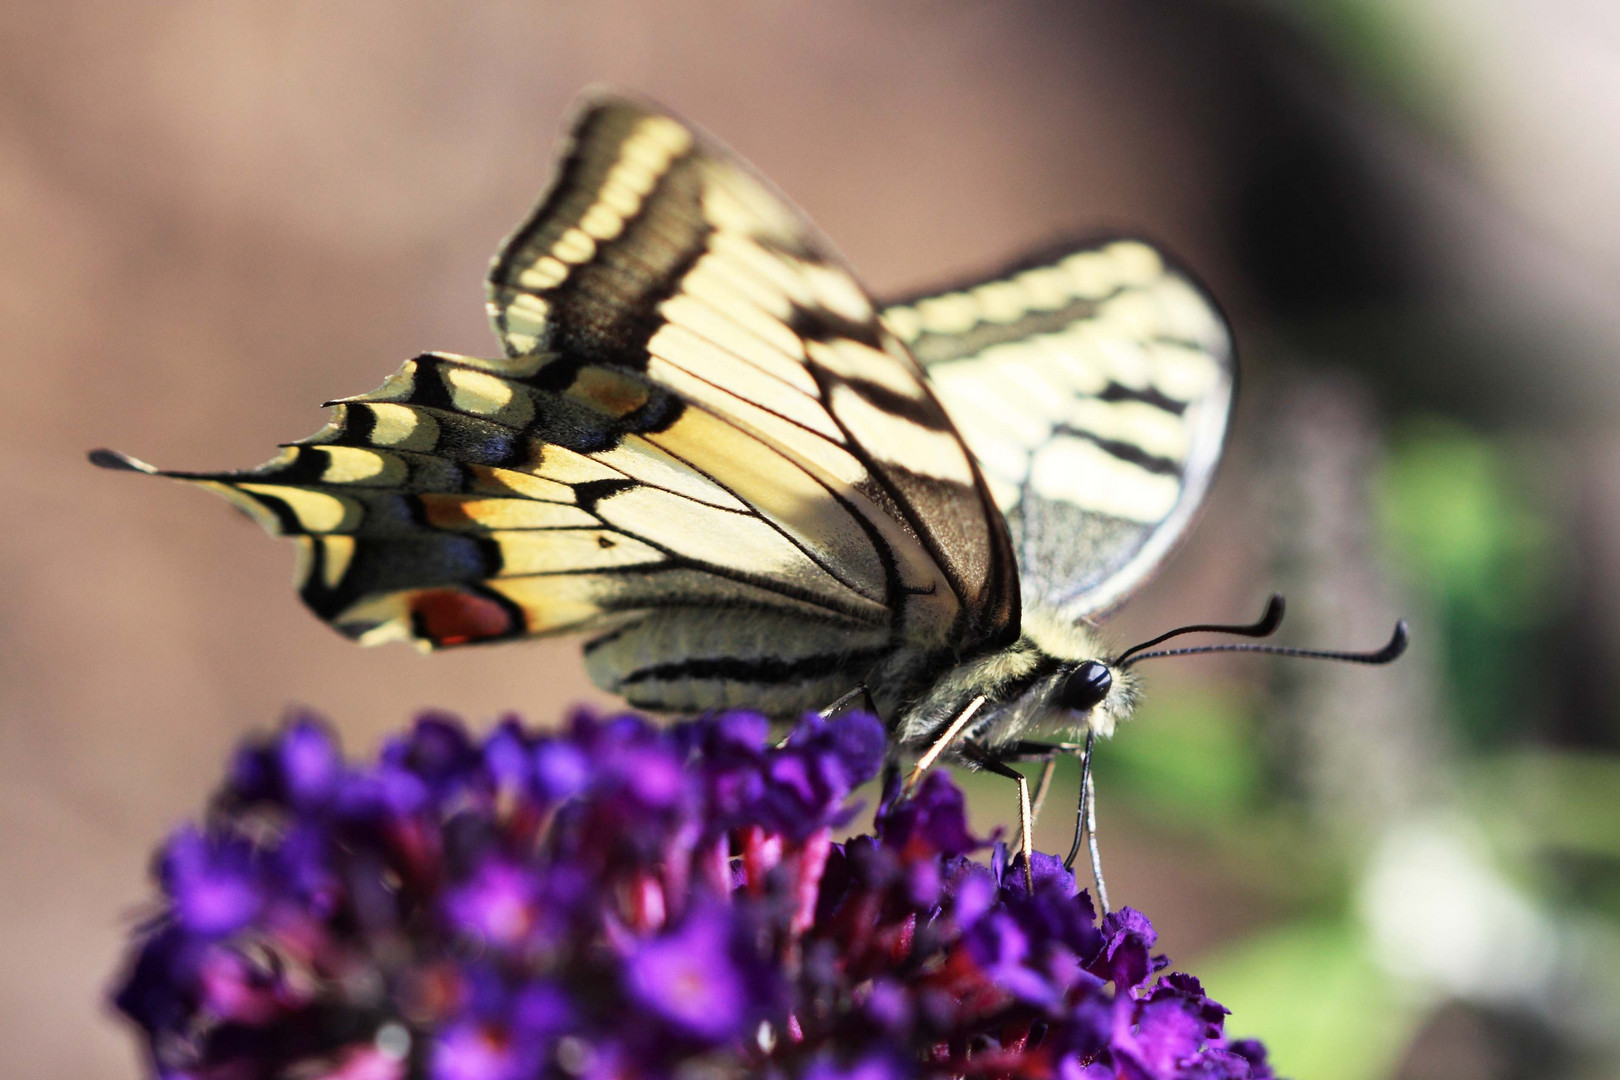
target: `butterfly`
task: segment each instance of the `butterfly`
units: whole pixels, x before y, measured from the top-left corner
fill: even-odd
[[[860,695],[887,720],[897,745],[924,751],[913,777],[945,755],[1017,778],[1026,852],[1030,816],[1027,784],[1006,762],[1075,747],[1032,737],[1086,734],[1088,747],[1130,713],[1139,693],[1130,658],[1099,639],[1093,624],[1147,578],[1188,529],[1220,459],[1237,378],[1231,331],[1207,292],[1151,245],[1128,237],[1054,247],[981,280],[880,308],[801,213],[730,151],[693,127],[642,101],[603,95],[580,108],[548,192],[497,253],[487,279],[487,309],[505,355],[492,359],[429,352],[408,361],[373,392],[336,400],[328,426],[254,470],[210,473],[160,472],[214,490],[299,548],[299,595],[318,616],[362,644],[404,640],[431,649],[541,635],[582,634],[589,676],[639,708],[679,713],[743,705],[785,718]],[[125,455],[95,451],[97,464],[160,473]],[[1251,627],[1202,627],[1263,636],[1280,612]]]

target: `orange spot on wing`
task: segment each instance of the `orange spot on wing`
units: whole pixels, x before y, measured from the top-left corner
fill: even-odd
[[[436,527],[455,530],[464,529],[477,523],[467,512],[467,501],[464,496],[429,493],[419,497],[427,522]]]
[[[413,626],[417,634],[437,645],[450,646],[505,636],[516,630],[510,611],[498,602],[482,596],[458,590],[438,590],[419,593],[410,601]]]
[[[614,417],[621,417],[643,406],[649,400],[649,391],[645,385],[625,375],[599,368],[587,368],[582,370],[567,390],[569,395],[586,402]]]

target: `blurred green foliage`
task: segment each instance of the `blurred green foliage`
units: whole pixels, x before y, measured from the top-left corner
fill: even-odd
[[[1108,740],[1098,749],[1098,769],[1108,776],[1110,784],[1120,784],[1129,790],[1144,815],[1163,824],[1194,821],[1202,829],[1220,829],[1258,811],[1262,797],[1263,765],[1254,736],[1254,704],[1235,693],[1221,693],[1217,688],[1206,687],[1197,692],[1170,690],[1153,695],[1140,711],[1147,723],[1133,724],[1131,738]]]
[[[1315,46],[1325,50],[1354,77],[1359,87],[1372,91],[1423,126],[1431,136],[1445,137],[1454,131],[1459,119],[1449,107],[1455,99],[1454,86],[1466,70],[1465,53],[1452,47],[1447,39],[1447,25],[1429,5],[1413,4],[1406,0],[1262,0],[1254,5],[1303,33]]]
[[[1318,1080],[1371,1080],[1388,1075],[1423,1022],[1424,1000],[1409,988],[1393,983],[1373,959],[1361,927],[1348,917],[1328,920],[1304,920],[1279,927],[1202,960],[1198,969],[1204,982],[1233,1013],[1233,1029],[1262,1036],[1281,1075]]]
[[[1464,773],[1463,793],[1468,809],[1492,837],[1521,881],[1558,907],[1587,910],[1613,921],[1620,929],[1620,755],[1533,749],[1481,758]]]
[[[1387,544],[1408,571],[1409,585],[1426,594],[1442,624],[1435,628],[1447,666],[1446,690],[1459,733],[1474,746],[1486,746],[1508,735],[1534,713],[1534,703],[1545,698],[1548,663],[1545,628],[1564,603],[1566,584],[1560,569],[1566,564],[1548,508],[1532,498],[1534,482],[1520,464],[1524,459],[1501,440],[1493,440],[1450,421],[1424,417],[1399,425],[1390,441],[1386,463],[1374,483],[1375,506]]]

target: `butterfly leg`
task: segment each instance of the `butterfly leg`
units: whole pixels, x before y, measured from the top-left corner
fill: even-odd
[[[1027,892],[1033,893],[1032,862],[1033,847],[1032,842],[1033,820],[1027,778],[994,754],[975,743],[964,741],[959,752],[970,761],[987,771],[1016,781],[1018,787],[1019,807],[1020,849],[1023,855],[1023,875]]]
[[[1052,780],[1055,774],[1058,752],[1054,751],[1043,758],[1043,766],[1032,804],[1031,813],[1032,825],[1039,820],[1046,799],[1049,792]]]
[[[1031,815],[1032,823],[1038,822],[1053,779],[1058,758],[1071,749],[1065,744],[1050,744],[1024,741],[1016,743],[1000,752],[1000,760],[1007,762],[1041,762],[1043,767],[1032,802]]]
[[[1082,743],[1051,743],[1027,741],[1020,741],[1003,750],[1000,756],[1003,761],[1014,762],[1041,762],[1043,767],[1032,804],[1032,819],[1038,823],[1054,776],[1058,759],[1066,754],[1078,754],[1082,749]]]
[[[974,698],[934,741],[918,760],[905,782],[905,791],[909,794],[920,781],[923,775],[953,743],[957,741],[961,734],[973,717],[986,702],[986,697],[981,695]]]
[[[1084,841],[1088,845],[1092,871],[1097,888],[1097,897],[1102,913],[1107,914],[1110,909],[1096,833],[1095,787],[1091,766],[1095,734],[1089,731],[1085,743],[1051,743],[1021,742],[1013,745],[1003,756],[1003,760],[1042,760],[1048,763],[1036,798],[1035,813],[1039,813],[1056,755],[1062,753],[1076,753],[1080,756],[1082,773],[1074,837],[1071,848],[1064,861],[1064,868],[1071,871]]]
[[[1082,776],[1074,842],[1065,860],[1065,869],[1071,869],[1079,851],[1082,828],[1086,836],[1094,879],[1097,886],[1099,904],[1102,914],[1108,914],[1110,907],[1102,870],[1096,830],[1096,799],[1092,768],[1092,752],[1096,733],[1088,732],[1082,756]]]
[[[838,715],[850,708],[852,703],[859,699],[861,709],[882,719],[872,698],[868,685],[863,682],[841,695],[830,704],[819,711],[819,715],[825,720]]]

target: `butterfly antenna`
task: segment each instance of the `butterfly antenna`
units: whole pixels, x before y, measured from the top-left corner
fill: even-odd
[[[1133,657],[1140,660],[1148,655],[1170,655],[1170,652],[1144,654],[1144,651],[1174,637],[1197,632],[1213,632],[1260,638],[1269,636],[1277,630],[1283,618],[1285,607],[1283,595],[1273,593],[1262,616],[1255,623],[1242,625],[1210,624],[1195,624],[1174,629],[1131,647],[1114,660],[1115,667],[1126,667]],[[1174,650],[1178,653],[1188,650]]]
[[[1401,619],[1396,625],[1389,641],[1380,649],[1364,652],[1332,651],[1268,645],[1246,644],[1226,644],[1155,651],[1137,654],[1132,659],[1132,663],[1152,658],[1219,652],[1254,652],[1285,656],[1319,659],[1371,665],[1388,664],[1402,655],[1408,644],[1408,623]]]

